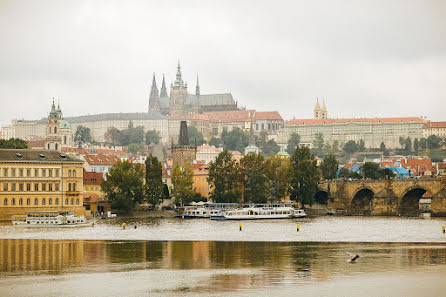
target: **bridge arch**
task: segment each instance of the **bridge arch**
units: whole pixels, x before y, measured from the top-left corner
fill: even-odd
[[[362,188],[358,188],[352,196],[350,204],[350,213],[356,215],[371,215],[373,209],[373,205],[372,201],[373,197],[375,194],[373,190],[369,187],[360,187]]]
[[[410,187],[404,191],[399,200],[398,211],[399,214],[405,216],[419,216],[419,201],[425,193],[429,191],[426,187],[418,185]]]
[[[327,191],[323,190],[318,190],[316,193],[314,198],[315,202],[320,204],[327,205],[328,203],[329,195]]]

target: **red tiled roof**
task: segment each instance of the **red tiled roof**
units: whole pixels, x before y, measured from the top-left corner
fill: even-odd
[[[446,128],[446,123],[445,121],[441,122],[432,122],[428,121],[423,128]]]
[[[102,173],[92,172],[86,171],[84,168],[83,170],[83,184],[86,185],[100,185],[102,181],[103,177]]]
[[[86,156],[85,154],[85,161],[90,165],[113,165],[119,161],[120,161],[120,158],[116,156],[112,155],[91,155],[87,154]]]
[[[220,153],[221,151],[217,148],[215,146],[207,145],[209,144],[204,144],[202,145],[197,147],[197,152],[200,152],[204,150],[211,150],[215,152]]]
[[[84,203],[95,203],[99,201],[103,200],[101,197],[94,193],[83,193],[83,199]]]
[[[271,111],[265,112],[257,111],[254,116],[254,120],[283,120],[283,119],[277,111]]]
[[[362,123],[396,123],[403,122],[401,123],[416,122],[422,123],[425,121],[418,117],[403,117],[399,118],[368,118],[346,119],[301,119],[291,120],[285,123],[288,125],[318,125],[325,124],[346,123],[350,123],[348,122],[357,123],[355,122]]]
[[[30,149],[35,148],[44,148],[45,146],[45,139],[36,139],[32,140],[29,140],[27,141],[29,150]]]

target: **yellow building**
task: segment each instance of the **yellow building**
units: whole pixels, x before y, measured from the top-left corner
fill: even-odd
[[[204,197],[209,198],[210,194],[210,186],[208,182],[209,173],[209,169],[207,166],[203,165],[195,169],[193,169],[193,187],[196,192],[200,194]]]
[[[27,211],[44,210],[70,210],[76,215],[84,214],[82,190],[83,188],[83,161],[74,158],[57,151],[21,149],[0,149],[0,220],[10,220],[12,215],[26,214]]]

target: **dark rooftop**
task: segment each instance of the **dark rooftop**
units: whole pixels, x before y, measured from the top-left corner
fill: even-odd
[[[60,151],[50,150],[45,150],[23,149],[0,149],[0,161],[45,161],[68,162],[83,162],[83,161],[73,157],[66,155]]]

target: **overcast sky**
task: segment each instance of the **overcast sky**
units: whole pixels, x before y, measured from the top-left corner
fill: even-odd
[[[169,85],[174,79],[177,61],[181,60],[183,79],[188,82],[190,92],[194,92],[196,75],[200,75],[201,94],[231,92],[239,105],[264,111],[278,110],[284,119],[312,117],[312,111],[317,97],[326,101],[329,117],[426,116],[432,120],[446,120],[446,0],[359,1],[312,0],[296,1],[184,1],[8,1],[0,0],[0,124],[8,124],[13,119],[40,119],[48,114],[52,96],[60,101],[64,115],[69,116],[110,112],[147,112],[152,72],[156,73],[159,87],[164,72]]]

